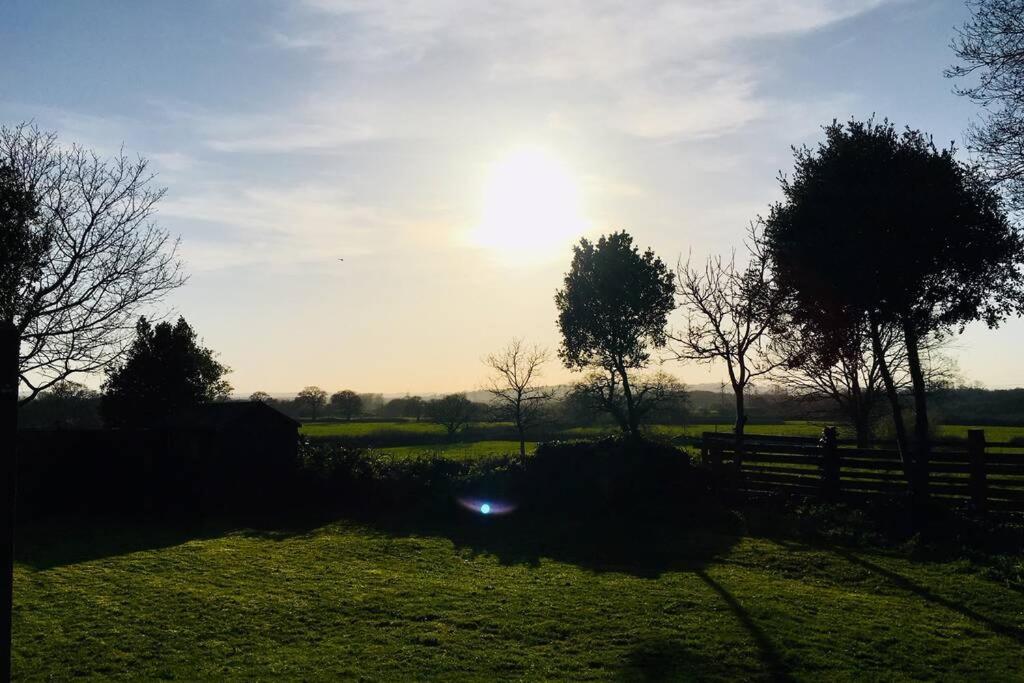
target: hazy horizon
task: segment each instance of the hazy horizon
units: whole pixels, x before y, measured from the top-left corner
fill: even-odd
[[[968,13],[962,3],[912,0],[656,3],[415,4],[313,0],[297,3],[262,1],[195,4],[188,13],[173,5],[12,2],[3,12],[0,124],[28,120],[105,154],[123,149],[150,158],[168,192],[157,213],[159,225],[182,238],[181,251],[192,279],[168,300],[230,368],[235,394],[294,392],[306,385],[392,394],[434,394],[480,388],[487,373],[480,359],[516,337],[557,349],[554,298],[577,238],[624,228],[668,263],[741,249],[747,224],[779,197],[776,174],[792,169],[790,145],[815,144],[824,122],[873,114],[932,133],[938,144],[958,143],[978,110],[956,94],[941,71],[955,60],[948,43]],[[1014,319],[995,332],[974,325],[953,344],[962,377],[990,388],[1024,387],[1024,362],[1018,353],[1024,322]],[[689,384],[718,383],[722,368],[669,363],[665,368]],[[542,382],[561,385],[574,378],[553,357]]]

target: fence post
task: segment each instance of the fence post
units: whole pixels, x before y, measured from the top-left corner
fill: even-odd
[[[987,484],[985,466],[985,457],[986,443],[984,430],[972,429],[967,431],[970,478],[970,489],[972,504],[976,510],[983,511],[987,508]]]
[[[819,443],[821,454],[822,494],[824,498],[831,500],[838,496],[840,485],[840,470],[839,455],[837,445],[837,431],[835,426],[828,426],[823,429]]]

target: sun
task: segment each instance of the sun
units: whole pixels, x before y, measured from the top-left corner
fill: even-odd
[[[583,215],[581,193],[573,174],[561,160],[540,147],[528,146],[515,149],[490,167],[484,183],[480,223],[469,233],[472,244],[492,249],[505,260],[515,262],[535,262],[559,256],[564,248],[587,230],[588,224]]]

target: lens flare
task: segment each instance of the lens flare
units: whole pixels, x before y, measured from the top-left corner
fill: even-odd
[[[504,515],[513,512],[517,506],[511,503],[501,501],[473,498],[457,498],[458,504],[467,510],[479,514],[487,516]]]

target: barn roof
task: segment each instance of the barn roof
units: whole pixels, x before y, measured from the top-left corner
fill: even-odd
[[[296,429],[302,424],[273,407],[260,401],[219,401],[201,405],[183,412],[172,421],[178,428],[197,428],[218,431],[239,427],[265,426],[268,422],[288,428]]]

